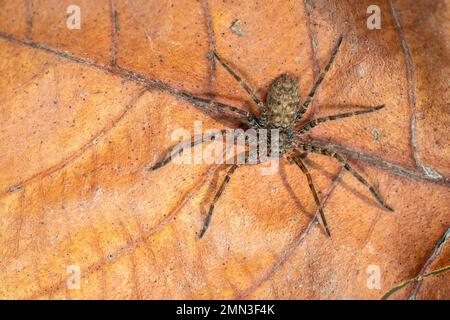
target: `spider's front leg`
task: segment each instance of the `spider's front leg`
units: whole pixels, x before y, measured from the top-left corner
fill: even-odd
[[[300,143],[297,147],[302,150],[306,152],[310,152],[325,155],[334,158],[342,164],[344,168],[348,171],[361,183],[367,188],[379,204],[384,208],[389,211],[395,211],[383,201],[375,189],[369,184],[365,178],[360,175],[357,171],[352,168],[344,157],[338,153],[334,151],[312,144],[304,143]]]
[[[342,34],[338,40],[335,47],[334,48],[330,58],[325,67],[320,73],[318,78],[314,84],[303,104],[299,110],[296,116],[296,120],[299,120],[306,112],[310,103],[311,103],[315,95],[318,88],[324,79],[330,68],[335,58],[342,43],[343,38]]]
[[[263,102],[258,98],[255,92],[233,69],[222,59],[218,53],[214,50],[213,52],[214,56],[220,63],[233,77],[244,89],[252,98],[255,103],[259,108],[262,113],[262,117],[265,118],[267,113],[267,108]]]

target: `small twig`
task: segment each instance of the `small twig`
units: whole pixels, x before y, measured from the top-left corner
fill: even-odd
[[[425,273],[428,268],[436,259],[440,254],[443,248],[447,242],[450,238],[450,228],[448,228],[435,247],[433,252],[432,254],[423,266],[419,274],[420,275]],[[419,282],[412,290],[408,298],[408,300],[412,300],[416,299],[416,297],[421,287],[421,283]]]
[[[381,299],[381,300],[385,300],[395,292],[408,285],[413,283],[422,281],[426,278],[430,276],[436,275],[444,272],[450,270],[450,265],[448,265],[443,267],[422,275],[420,275],[405,282],[389,290]]]

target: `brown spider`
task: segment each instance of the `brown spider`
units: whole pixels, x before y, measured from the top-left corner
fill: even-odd
[[[230,74],[236,79],[252,98],[260,110],[260,115],[255,117],[249,112],[245,112],[235,107],[211,100],[199,98],[185,93],[181,94],[188,100],[212,103],[223,110],[231,110],[245,115],[247,120],[244,126],[248,129],[266,129],[269,134],[271,129],[277,129],[279,133],[279,151],[277,155],[280,158],[284,156],[292,163],[296,164],[306,176],[312,193],[320,214],[327,235],[332,237],[318,196],[310,174],[302,159],[309,152],[334,157],[347,170],[369,190],[379,204],[390,212],[394,210],[385,204],[373,187],[356,171],[348,164],[344,157],[334,151],[301,140],[300,136],[319,124],[324,122],[372,112],[382,109],[384,105],[374,107],[366,109],[319,118],[307,122],[298,129],[294,127],[306,112],[318,88],[332,65],[344,37],[340,36],[328,62],[313,86],[302,105],[301,101],[298,81],[288,74],[282,74],[271,83],[265,104],[258,98],[255,93],[223,60],[214,50],[213,55]],[[232,175],[237,168],[239,164],[228,164],[229,168],[223,181],[212,202],[199,235],[201,239],[209,226],[215,205],[222,194]],[[171,152],[171,156],[167,156],[152,166],[150,170],[156,170],[166,165],[175,157],[182,153],[183,149],[176,150],[172,148],[165,152]],[[199,140],[193,137],[187,146],[191,148],[204,142],[213,140],[203,139]]]

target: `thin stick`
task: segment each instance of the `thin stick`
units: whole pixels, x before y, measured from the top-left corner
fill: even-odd
[[[432,254],[423,266],[420,272],[419,271],[419,275],[423,274],[426,270],[440,254],[447,241],[450,240],[450,226],[444,233],[443,235],[438,242],[434,249]],[[418,283],[412,290],[408,298],[408,300],[415,300],[416,296],[420,290],[421,288],[421,283]]]
[[[410,284],[423,281],[425,278],[442,273],[446,271],[450,270],[450,265],[448,265],[443,267],[422,275],[416,277],[404,282],[401,284],[391,289],[386,293],[385,293],[381,299],[381,300],[385,300],[394,293],[404,287]]]

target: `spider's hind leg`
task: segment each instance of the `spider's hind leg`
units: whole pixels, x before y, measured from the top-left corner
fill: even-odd
[[[289,156],[289,160],[292,160],[302,171],[306,176],[308,181],[309,187],[312,193],[320,214],[324,227],[328,236],[331,237],[331,233],[328,226],[326,218],[321,205],[320,200],[318,196],[311,176],[306,166],[301,159],[301,157],[304,157],[304,154],[297,154],[296,152],[296,154],[290,157]]]
[[[321,147],[310,144],[303,144],[298,147],[302,148],[305,152],[311,152],[328,156],[334,158],[342,164],[344,168],[348,171],[362,184],[368,189],[378,203],[384,208],[389,211],[395,211],[383,201],[380,196],[374,188],[368,183],[366,179],[359,174],[355,169],[353,169],[344,157],[338,153]]]
[[[204,221],[203,227],[202,228],[199,234],[199,238],[202,238],[207,230],[209,225],[211,221],[211,218],[213,214],[215,205],[223,193],[231,178],[231,177],[237,168],[238,166],[237,164],[233,164],[227,172],[225,177],[210,206],[209,212],[208,213]]]

